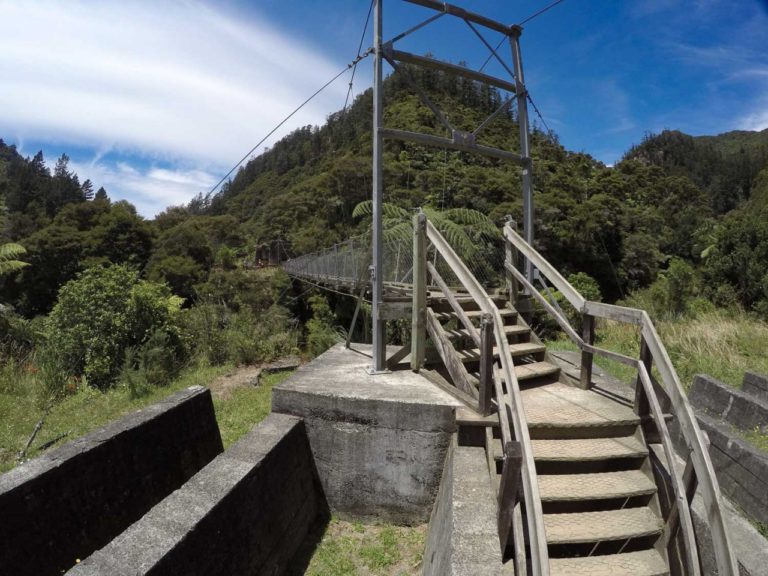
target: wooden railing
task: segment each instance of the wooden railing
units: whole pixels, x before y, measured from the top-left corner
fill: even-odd
[[[491,412],[492,394],[495,398],[504,455],[504,465],[498,498],[499,537],[503,552],[513,540],[518,550],[524,537],[521,524],[515,516],[521,514],[517,497],[521,493],[525,504],[531,573],[536,576],[549,576],[549,564],[541,501],[531,443],[520,391],[500,312],[495,303],[449,244],[423,214],[419,213],[414,218],[414,271],[411,363],[414,370],[418,370],[423,362],[429,310],[427,306],[427,273],[431,274],[433,283],[441,288],[453,310],[481,351],[478,408],[484,415]],[[473,325],[435,268],[427,263],[427,241],[431,244],[448,265],[466,291],[484,314],[480,330]],[[499,352],[500,369],[493,364],[493,341]]]
[[[505,268],[513,285],[517,283],[538,301],[582,352],[581,383],[584,388],[591,386],[592,361],[595,354],[635,368],[638,372],[634,407],[639,416],[651,418],[658,432],[667,462],[674,499],[665,516],[664,542],[671,553],[680,531],[683,539],[682,564],[686,574],[697,575],[701,573],[698,551],[691,515],[691,502],[697,487],[704,501],[704,508],[711,531],[718,572],[722,576],[737,576],[739,572],[729,540],[724,518],[721,493],[709,455],[706,438],[699,429],[696,419],[674,367],[650,317],[642,310],[588,301],[548,262],[513,229],[509,222],[503,230],[508,246]],[[641,335],[639,360],[594,346],[594,323],[596,317],[632,324],[639,327]],[[582,335],[578,334],[558,309],[549,302],[515,265],[516,252],[532,264],[535,270],[534,279],[544,276],[582,316]],[[685,441],[687,451],[685,468],[682,472],[676,462],[676,458],[661,403],[676,417]],[[661,384],[653,377],[652,366],[655,366],[661,379]]]

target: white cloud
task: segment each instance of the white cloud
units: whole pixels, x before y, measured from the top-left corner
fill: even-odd
[[[188,166],[194,164],[204,170],[224,172],[305,98],[340,70],[341,66],[304,47],[263,20],[237,21],[206,4],[181,0],[165,2],[103,2],[67,1],[15,2],[0,0],[0,37],[4,38],[0,58],[0,133],[38,142],[53,142],[101,151],[108,150]],[[298,126],[321,123],[328,112],[340,108],[347,88],[342,80],[294,117],[280,134]],[[147,186],[135,185],[144,197],[160,192],[162,183],[188,187],[186,199],[201,190],[192,188],[205,179],[184,170],[171,174],[140,169]],[[128,189],[118,180],[113,185],[122,192]],[[109,183],[92,178],[96,186]],[[108,173],[123,173],[111,167]],[[188,178],[183,183],[173,178]]]
[[[80,180],[90,179],[97,186],[104,186],[112,200],[127,199],[145,216],[154,216],[168,206],[184,204],[198,192],[209,190],[218,180],[218,176],[203,170],[192,168],[174,170],[163,168],[138,169],[124,162],[112,164],[99,162],[93,163],[79,163],[71,162],[69,167],[80,176]]]
[[[764,103],[763,107],[745,115],[740,119],[737,125],[740,130],[760,131],[768,129],[768,103]]]

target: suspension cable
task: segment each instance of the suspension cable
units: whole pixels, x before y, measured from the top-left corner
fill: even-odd
[[[207,197],[211,196],[221,184],[223,184],[240,165],[246,160],[271,136],[306,105],[351,68],[371,54],[373,49],[371,47],[361,55],[356,58],[337,74],[316,91],[289,114],[279,123],[241,158],[223,178],[208,192]]]

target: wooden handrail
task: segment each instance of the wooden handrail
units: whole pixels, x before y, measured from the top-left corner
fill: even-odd
[[[426,262],[427,269],[432,278],[443,293],[457,316],[468,332],[473,341],[479,349],[481,345],[481,341],[479,332],[469,319],[464,310],[459,304],[452,292],[450,288],[435,268],[431,262]]]
[[[520,442],[522,454],[522,472],[523,494],[527,514],[528,532],[531,555],[531,566],[534,576],[549,576],[548,552],[543,517],[543,512],[529,431],[523,407],[522,398],[506,336],[503,331],[503,321],[497,306],[448,243],[428,219],[426,225],[427,237],[483,312],[493,316],[494,332],[504,378],[506,385],[506,394],[500,377],[494,377],[494,383],[498,404],[498,411],[503,445],[516,440]],[[511,418],[516,437],[512,437],[509,421]]]
[[[573,307],[581,312],[586,301],[582,295],[545,259],[532,247],[525,242],[522,237],[515,232],[509,224],[506,224],[504,228],[504,235],[507,240],[511,242],[520,253],[551,281],[557,290],[561,292]]]
[[[690,457],[704,502],[708,521],[711,529],[716,562],[719,575],[738,576],[738,567],[729,539],[723,516],[723,502],[715,472],[695,416],[674,367],[649,315],[642,310],[588,301],[542,256],[507,224],[504,228],[504,237],[540,271],[565,297],[582,314],[638,325],[651,357],[655,362],[690,452]],[[658,418],[654,412],[661,411],[652,379],[644,363],[624,355],[602,349],[584,342],[569,325],[565,331],[581,350],[598,354],[635,367],[638,371],[640,381],[647,395],[661,434],[665,452],[671,447],[671,439],[662,418]],[[681,525],[686,525],[690,516],[690,506],[682,489],[684,501],[680,500],[679,493],[683,483],[675,466],[673,454],[667,454],[678,506],[681,511]],[[522,274],[509,264],[504,267],[540,301],[546,301]],[[694,539],[689,539],[683,526],[686,547],[693,550],[686,550],[686,562],[688,566],[697,565],[692,573],[698,574],[698,558],[691,555],[696,553]],[[568,322],[546,302],[545,308],[562,325]]]

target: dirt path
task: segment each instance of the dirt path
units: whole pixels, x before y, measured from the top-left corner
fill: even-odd
[[[239,388],[249,386],[257,386],[262,373],[267,373],[284,370],[295,369],[300,363],[300,359],[296,357],[288,357],[269,363],[257,365],[239,367],[228,373],[215,379],[209,386],[214,399],[222,399],[226,400],[231,398],[232,392]]]

